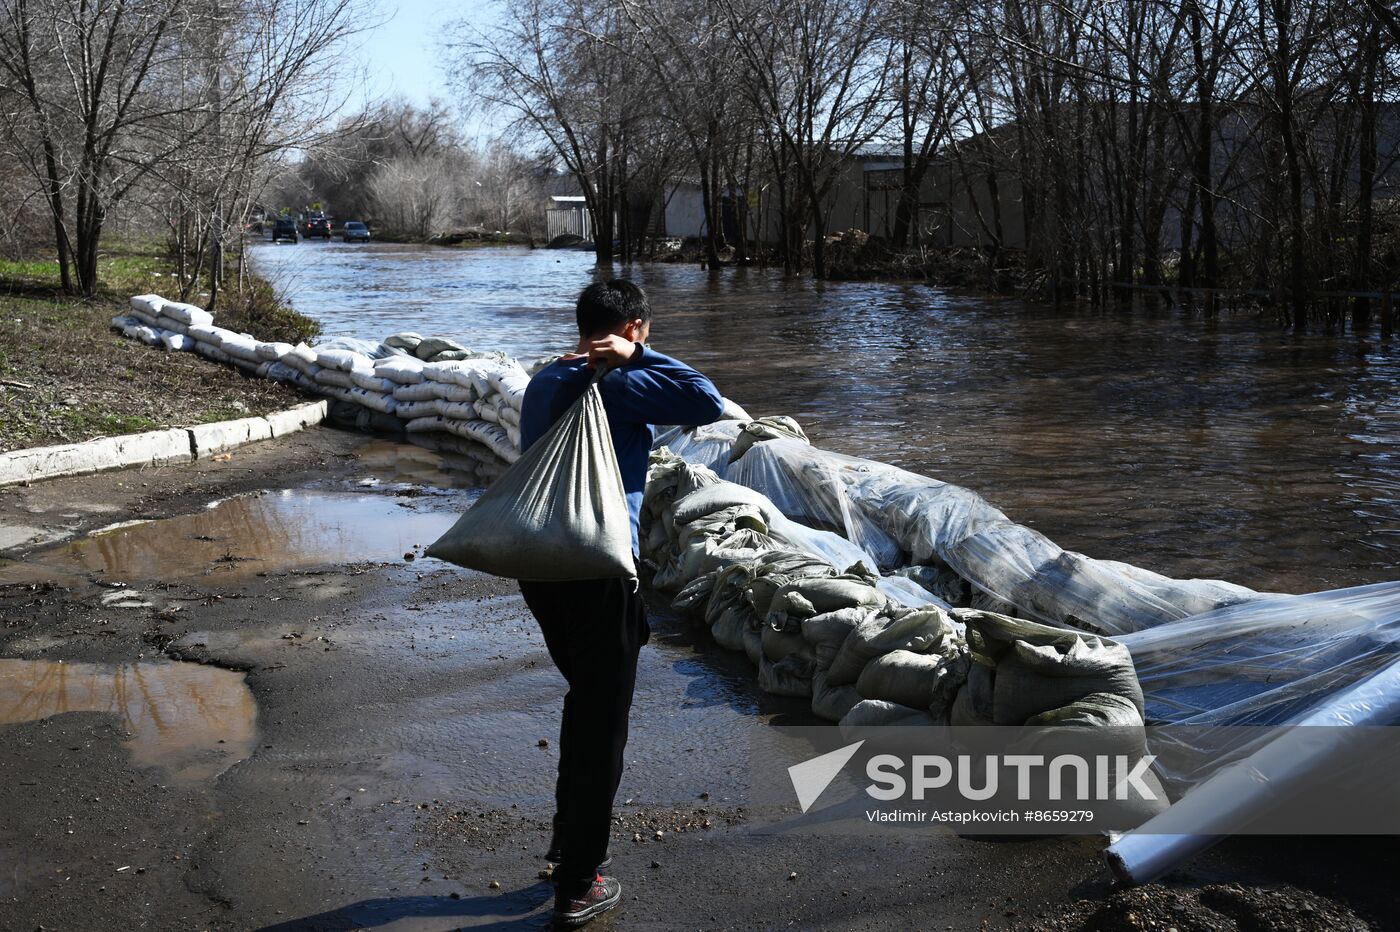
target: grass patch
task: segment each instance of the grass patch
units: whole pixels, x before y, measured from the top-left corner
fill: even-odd
[[[93,299],[76,298],[59,292],[57,263],[46,260],[17,262],[0,260],[0,451],[4,451],[268,413],[307,400],[298,391],[278,383],[244,376],[240,371],[189,353],[167,353],[124,338],[110,329],[110,318],[125,312],[129,295],[152,292],[173,296],[175,280],[169,276],[170,263],[155,245],[123,244],[104,255],[99,264],[102,287]],[[273,301],[270,287],[265,296],[215,313],[217,323],[265,339],[285,339],[315,332],[315,323]]]

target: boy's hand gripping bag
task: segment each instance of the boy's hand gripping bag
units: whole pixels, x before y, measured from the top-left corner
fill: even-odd
[[[584,393],[553,426],[492,484],[465,514],[428,549],[426,555],[502,577],[533,581],[562,581],[637,576],[631,545],[630,514],[598,382],[606,371],[601,367]]]

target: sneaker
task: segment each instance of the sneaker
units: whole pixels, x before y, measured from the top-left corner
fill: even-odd
[[[555,927],[570,928],[584,925],[602,913],[616,906],[621,901],[621,884],[616,878],[598,874],[586,892],[579,898],[565,898],[562,893],[556,897],[553,918]]]

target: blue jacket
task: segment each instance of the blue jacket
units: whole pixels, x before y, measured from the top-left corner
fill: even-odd
[[[723,410],[723,398],[708,378],[681,362],[645,347],[639,357],[605,375],[599,382],[630,511],[633,548],[637,553],[639,518],[653,436],[652,425],[704,425],[718,420]],[[530,382],[523,401],[520,427],[522,449],[526,449],[543,436],[560,416],[584,393],[595,372],[588,368],[586,356],[573,359],[561,359],[537,373]]]

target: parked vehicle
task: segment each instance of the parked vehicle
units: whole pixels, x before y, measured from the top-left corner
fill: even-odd
[[[325,218],[312,220],[307,224],[303,235],[307,238],[321,238],[330,241],[332,233],[330,220]]]
[[[296,221],[289,217],[278,217],[272,229],[272,242],[275,243],[282,239],[288,240],[294,244],[299,241],[298,229]]]
[[[302,216],[300,227],[300,232],[303,237],[311,237],[313,228],[319,221],[328,220],[322,211],[317,210],[308,212]]]
[[[370,241],[371,235],[365,223],[358,221],[348,221],[343,225],[342,232],[343,241],[348,242],[358,241],[365,242]]]

